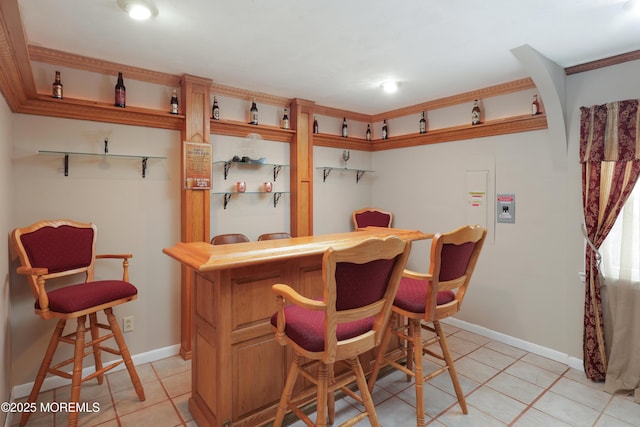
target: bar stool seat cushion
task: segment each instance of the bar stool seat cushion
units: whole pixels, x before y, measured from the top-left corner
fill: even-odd
[[[92,307],[98,306],[122,299],[131,297],[137,294],[137,288],[128,282],[120,280],[102,280],[77,284],[54,290],[48,292],[49,304],[49,310],[60,313],[72,313],[78,311],[82,311]],[[36,301],[35,308],[40,309],[39,301]]]
[[[285,331],[287,336],[298,345],[308,351],[317,352],[322,352],[325,347],[324,331],[325,329],[325,313],[321,311],[310,310],[302,308],[298,306],[293,305],[285,308],[286,326]],[[372,329],[374,317],[364,319],[346,323],[338,324],[336,333],[338,341],[346,340],[360,335]],[[271,324],[277,327],[277,313],[271,317]]]

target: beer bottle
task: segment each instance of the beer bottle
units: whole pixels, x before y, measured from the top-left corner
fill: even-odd
[[[55,79],[52,85],[52,97],[55,98],[62,99],[63,97],[63,86],[61,82],[60,71],[55,71]]]
[[[419,122],[419,133],[421,134],[425,134],[426,132],[426,122],[425,113],[426,112],[422,111],[422,116]]]
[[[258,110],[255,101],[255,99],[252,99],[252,104],[250,110],[250,120],[249,124],[256,125],[258,125]]]
[[[218,105],[217,99],[214,95],[214,99],[212,109],[212,118],[215,120],[219,120],[220,116],[219,106]]]
[[[123,82],[123,77],[122,72],[119,72],[118,75],[117,83],[115,87],[115,106],[124,108],[126,104],[126,89]]]
[[[472,110],[472,125],[476,125],[481,123],[480,114],[481,112],[478,104],[478,100],[474,100],[474,104]]]
[[[170,102],[170,113],[173,114],[178,114],[179,112],[179,103],[176,89],[174,89],[172,93],[172,96]]]

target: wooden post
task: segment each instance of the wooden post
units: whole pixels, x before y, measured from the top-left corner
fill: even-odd
[[[184,126],[181,132],[181,145],[186,141],[191,142],[210,143],[210,119],[209,112],[211,80],[184,74],[181,79],[181,103],[185,117]],[[184,185],[184,151],[181,146],[181,241],[187,242],[210,241],[210,190],[186,189]],[[180,354],[185,359],[191,359],[192,339],[191,321],[192,303],[192,284],[193,276],[187,268],[183,266],[181,273],[181,345]]]
[[[308,236],[313,235],[313,138],[312,130],[314,102],[298,99],[294,99],[291,104],[291,117],[292,125],[296,132],[295,138],[290,145],[291,176],[290,180],[291,196],[291,210],[290,219],[292,236]]]

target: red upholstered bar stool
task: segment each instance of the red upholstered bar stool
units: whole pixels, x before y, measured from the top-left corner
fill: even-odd
[[[248,242],[250,241],[246,235],[239,233],[232,233],[230,234],[223,234],[215,236],[211,239],[211,244],[213,245],[230,244]]]
[[[327,249],[323,258],[323,279],[324,289],[322,301],[302,296],[286,284],[273,285],[273,290],[277,295],[279,309],[272,317],[271,321],[278,343],[291,346],[295,353],[295,359],[290,368],[280,400],[273,426],[281,427],[286,411],[291,410],[309,426],[325,426],[333,423],[335,414],[334,391],[339,389],[363,404],[367,410],[341,425],[350,426],[367,417],[371,426],[379,426],[377,416],[358,356],[379,344],[390,317],[391,307],[410,249],[410,243],[396,237],[372,238],[355,245]],[[293,392],[298,374],[317,386],[317,413],[315,425],[299,407],[300,403]],[[360,396],[346,386],[355,381],[360,392]],[[346,365],[346,370],[334,370],[334,364]]]
[[[81,383],[95,377],[100,385],[104,378],[104,373],[124,362],[136,392],[140,400],[145,400],[144,391],[117,321],[112,311],[113,307],[137,299],[137,290],[128,280],[128,261],[132,254],[115,254],[95,255],[97,229],[95,225],[67,220],[39,221],[28,227],[15,229],[12,234],[12,243],[20,259],[19,274],[25,275],[35,298],[35,313],[44,319],[58,319],[57,323],[28,399],[29,404],[35,402],[46,375],[50,373],[71,380],[71,402],[79,402]],[[123,280],[104,280],[94,281],[94,260],[103,258],[123,259]],[[60,342],[74,345],[74,357],[51,367],[54,354]],[[48,289],[47,285],[56,278],[80,275],[85,276],[81,283]],[[93,353],[95,371],[82,379],[83,358]],[[102,362],[102,350],[122,357],[105,367]],[[64,328],[69,319],[77,319],[77,326],[75,332],[62,336]],[[68,426],[78,426],[78,412],[69,411]],[[97,318],[98,311],[104,311],[108,324],[100,323]],[[116,341],[117,349],[105,346],[105,341],[112,338]],[[86,342],[85,337],[87,316],[89,320],[90,341]],[[31,413],[24,412],[19,425],[25,425]],[[71,373],[61,369],[72,363]],[[100,329],[111,332],[100,337]]]
[[[369,391],[373,390],[380,368],[384,365],[389,364],[407,374],[407,378],[415,378],[417,427],[425,427],[423,383],[448,370],[462,411],[467,414],[466,402],[456,372],[452,357],[449,352],[445,334],[439,321],[453,315],[459,311],[487,233],[486,229],[476,225],[461,227],[448,233],[436,234],[432,242],[430,258],[430,273],[424,274],[405,270],[393,306],[393,311],[407,319],[407,323],[396,329],[389,325],[384,336],[369,379]],[[392,335],[396,335],[406,342],[405,354],[393,360],[387,359],[384,352]],[[444,362],[441,367],[425,376],[423,372],[422,358],[424,353]],[[423,342],[421,333],[422,328],[436,335]],[[437,343],[440,347],[440,353],[431,350],[430,346]],[[397,362],[402,358],[406,358],[406,367]]]
[[[262,234],[258,237],[258,241],[269,240],[284,239],[293,237],[288,233],[286,232],[274,232],[272,233],[268,233]]]
[[[369,226],[382,227],[391,227],[393,217],[392,213],[374,208],[366,208],[358,210],[352,212],[352,218],[355,230]]]

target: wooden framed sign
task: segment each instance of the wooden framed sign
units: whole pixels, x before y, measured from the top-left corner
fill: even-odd
[[[184,159],[184,188],[191,189],[197,190],[202,189],[211,189],[212,163],[212,149],[211,144],[205,143],[197,143],[185,141],[183,145],[184,151],[183,157]]]

